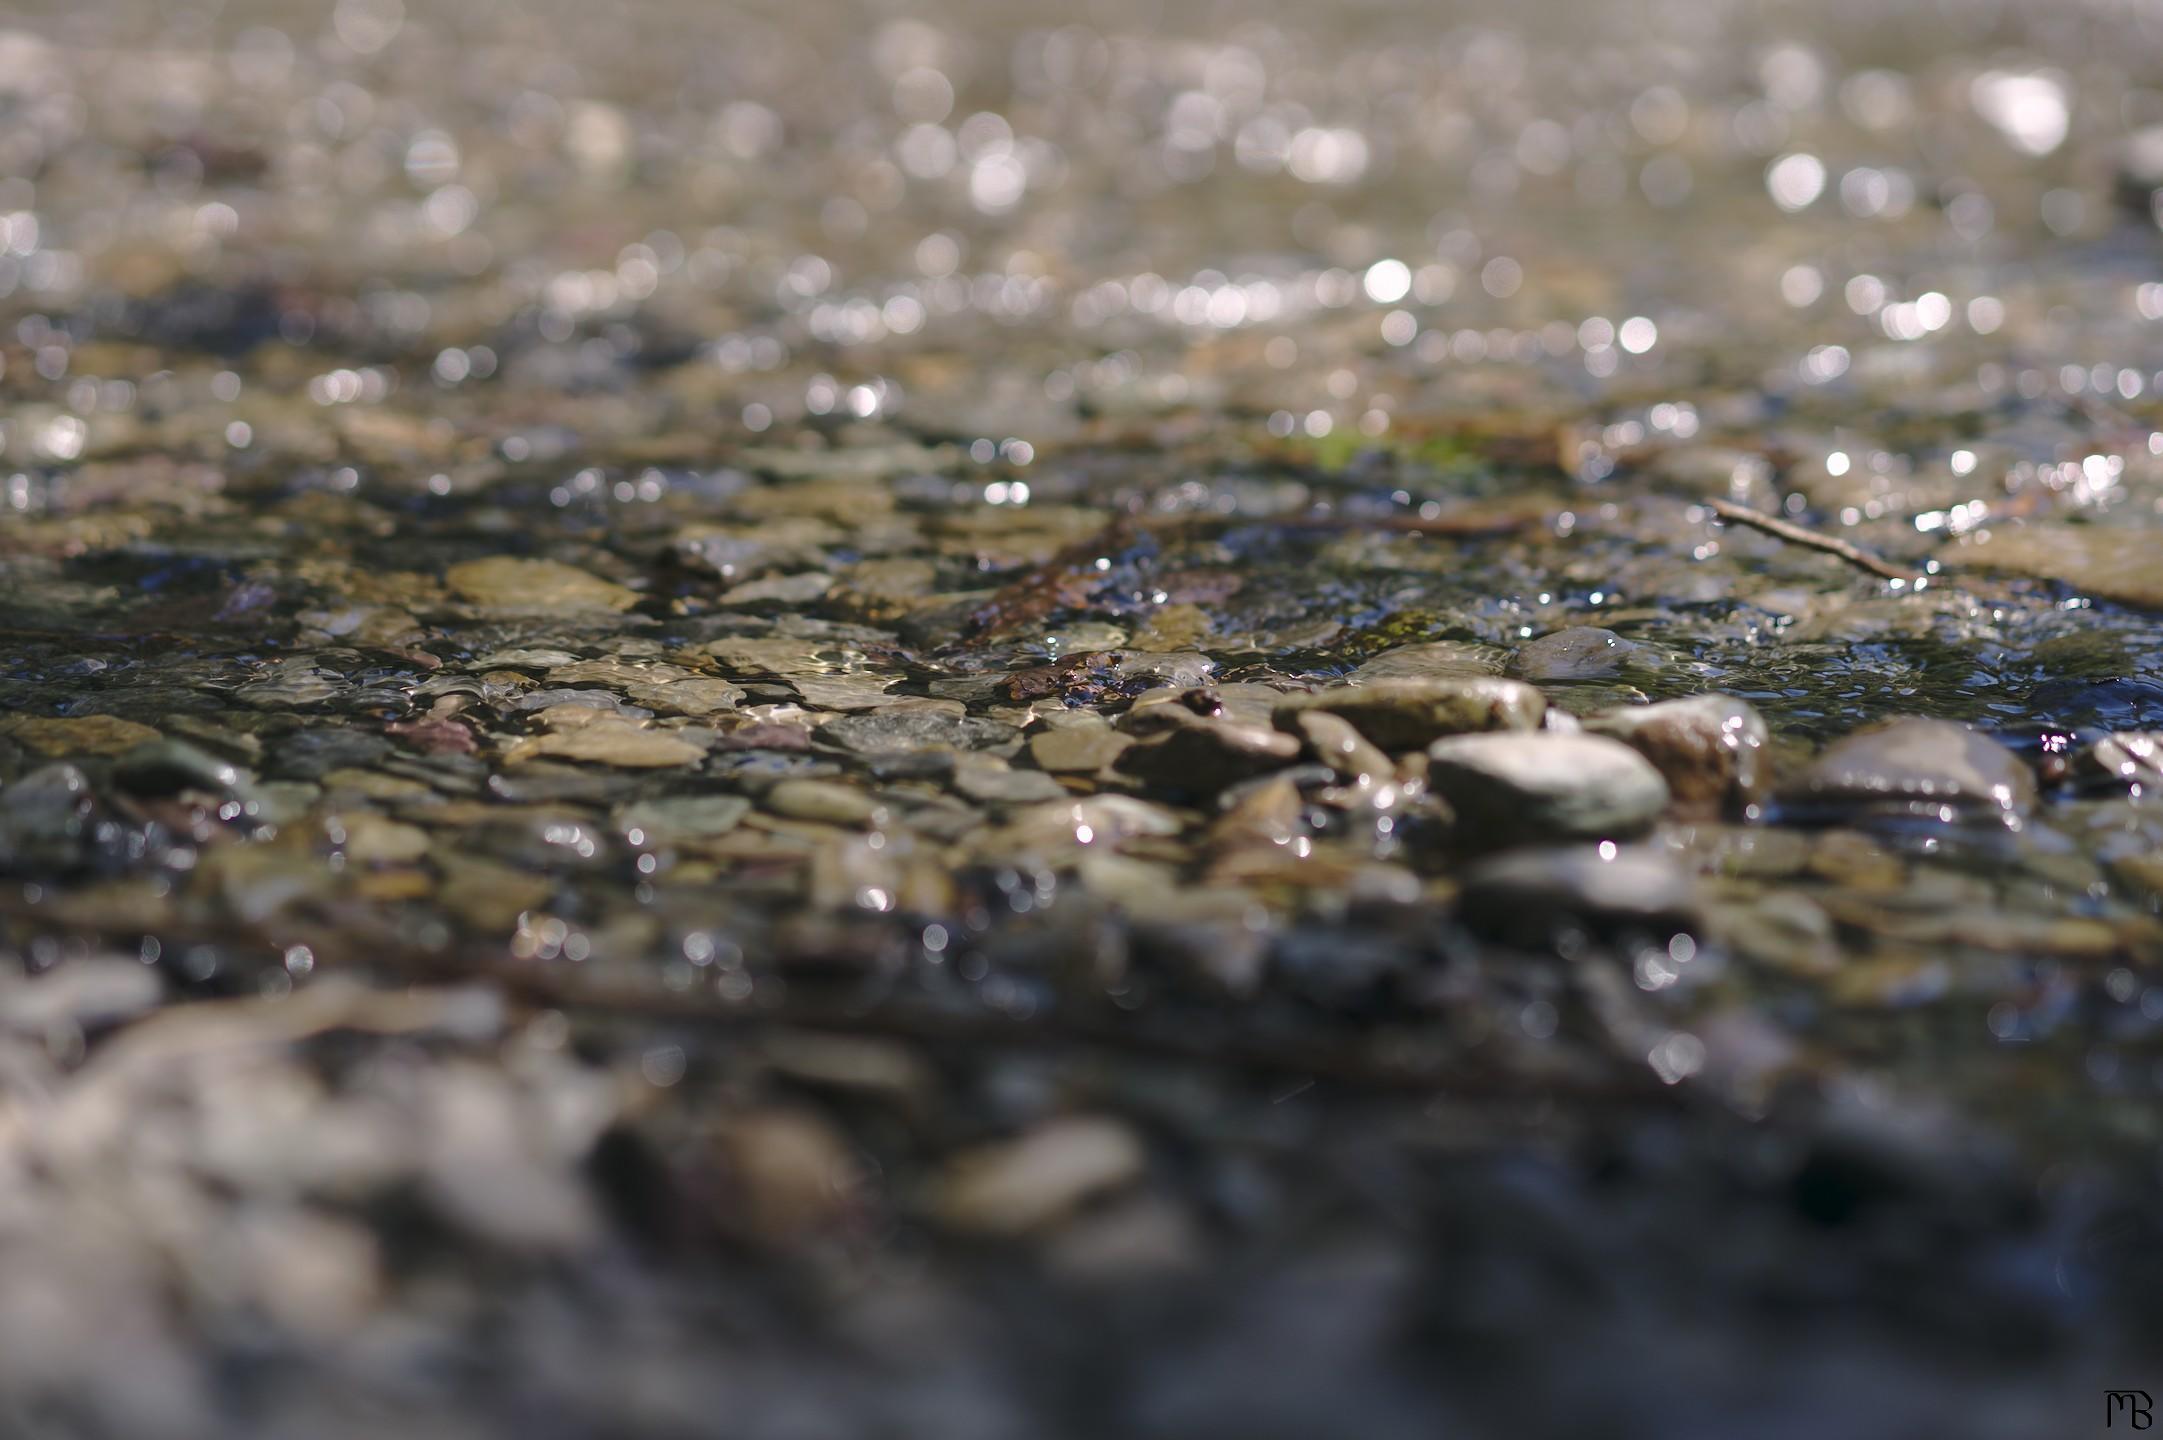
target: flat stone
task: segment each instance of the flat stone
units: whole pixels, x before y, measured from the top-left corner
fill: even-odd
[[[2022,814],[2032,807],[2036,792],[2035,780],[2025,764],[2007,748],[1956,723],[1912,716],[1844,738],[1827,749],[1781,794],[1784,801],[1798,810],[1832,812],[1882,810],[1919,814],[1942,810]]]
[[[1065,726],[1032,734],[1028,742],[1030,756],[1041,769],[1055,773],[1090,773],[1112,764],[1135,741],[1132,737],[1115,730],[1099,719],[1095,724]]]
[[[0,723],[0,731],[34,752],[47,757],[80,756],[119,756],[142,744],[159,740],[160,732],[151,727],[108,715],[93,714],[71,717],[17,716]]]
[[[1537,729],[1548,706],[1538,690],[1521,681],[1484,676],[1382,679],[1354,685],[1334,686],[1307,694],[1287,696],[1278,702],[1274,717],[1280,728],[1294,729],[1301,714],[1316,710],[1343,718],[1375,745],[1394,753],[1418,749],[1446,736],[1494,731],[1527,731]]]
[[[694,764],[705,756],[702,748],[667,732],[643,729],[634,724],[597,711],[595,722],[570,729],[558,730],[520,742],[506,754],[506,762],[516,764],[543,756],[622,768],[664,768]]]
[[[637,603],[638,593],[572,566],[548,560],[494,556],[450,566],[445,577],[452,590],[467,602],[495,609],[526,613],[559,615],[620,612]]]
[[[1770,735],[1762,718],[1749,703],[1733,696],[1713,694],[1603,712],[1585,718],[1584,730],[1621,740],[1650,760],[1667,781],[1678,809],[1690,815],[1748,817],[1765,797],[1770,779],[1766,753]]]
[[[1936,558],[1949,565],[2058,581],[2082,593],[2137,607],[2163,609],[2163,563],[2157,563],[2163,548],[2163,531],[2129,527],[2040,523],[1992,528],[1986,535],[1969,536],[1942,549]]]
[[[1197,716],[1174,705],[1161,706],[1168,728],[1157,737],[1135,744],[1120,755],[1115,768],[1146,783],[1177,791],[1213,794],[1229,786],[1271,772],[1297,760],[1303,747],[1297,738],[1262,726]]]
[[[1500,846],[1544,839],[1592,839],[1635,833],[1647,828],[1668,804],[1669,789],[1657,770],[1634,749],[1601,736],[1509,733],[1451,737],[1436,742],[1428,748],[1429,786],[1455,809],[1465,836]]]
[[[975,750],[993,748],[1016,741],[1020,733],[1016,727],[1005,722],[936,710],[910,708],[883,710],[833,719],[814,732],[818,741],[863,755],[891,755],[931,749]]]
[[[733,831],[753,809],[750,800],[736,795],[693,795],[640,802],[618,810],[613,817],[618,829],[624,832],[639,831],[649,843],[711,838]]]

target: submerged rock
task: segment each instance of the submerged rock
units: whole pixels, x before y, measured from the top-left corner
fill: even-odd
[[[1548,839],[1588,839],[1636,833],[1648,828],[1668,803],[1670,790],[1658,771],[1640,753],[1617,741],[1599,736],[1537,733],[1458,736],[1437,741],[1428,750],[1428,784],[1457,812],[1462,836],[1471,842],[1501,845]]]
[[[1832,745],[1781,793],[1784,803],[1805,814],[1881,811],[1921,814],[1945,811],[2023,815],[2034,803],[2036,788],[2033,775],[2017,756],[1997,742],[1952,722],[1911,716],[1846,738]]]
[[[1538,727],[1548,706],[1535,688],[1520,681],[1488,676],[1469,676],[1460,678],[1386,679],[1355,685],[1335,686],[1302,695],[1287,696],[1277,703],[1274,718],[1280,728],[1295,729],[1299,715],[1317,710],[1345,719],[1376,746],[1395,752],[1418,749],[1448,735],[1507,730],[1528,731]]]
[[[1602,627],[1571,627],[1537,638],[1519,650],[1509,663],[1507,672],[1526,681],[1567,682],[1616,678],[1644,658],[1645,647]]]
[[[1586,731],[1621,740],[1650,760],[1668,783],[1678,809],[1691,815],[1750,817],[1767,793],[1770,776],[1765,751],[1770,733],[1753,706],[1736,697],[1715,694],[1603,712],[1582,721]]]

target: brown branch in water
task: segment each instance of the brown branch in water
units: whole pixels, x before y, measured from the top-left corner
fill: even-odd
[[[1786,542],[1832,555],[1860,569],[1889,580],[1910,581],[1919,578],[1917,572],[1885,560],[1843,539],[1820,534],[1803,526],[1726,500],[1711,498],[1703,502],[1724,520],[1758,530]]]

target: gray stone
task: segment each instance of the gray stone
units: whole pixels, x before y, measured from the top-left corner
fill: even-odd
[[[1466,840],[1502,845],[1550,839],[1592,839],[1636,833],[1646,829],[1666,806],[1670,791],[1658,772],[1644,757],[1622,743],[1601,736],[1508,733],[1451,737],[1435,742],[1428,750],[1430,788],[1453,807]]]
[[[1508,664],[1509,673],[1527,681],[1568,682],[1616,678],[1632,667],[1642,667],[1648,658],[1645,647],[1602,627],[1572,627],[1547,634],[1522,647]]]
[[[1669,933],[1693,928],[1699,921],[1699,899],[1693,878],[1670,857],[1653,848],[1636,846],[1614,849],[1605,858],[1596,848],[1581,847],[1519,851],[1480,862],[1464,878],[1460,907],[1467,923],[1484,933],[1509,938],[1542,939],[1560,925],[1572,924],[1595,930],[1638,929]]]
[[[1488,676],[1383,679],[1358,685],[1336,686],[1302,695],[1287,696],[1279,702],[1274,716],[1280,728],[1295,729],[1299,715],[1315,710],[1343,718],[1378,747],[1395,752],[1417,749],[1445,736],[1503,730],[1529,731],[1538,727],[1547,708],[1541,693],[1524,682]]]
[[[2036,787],[2032,774],[2016,755],[1996,742],[1952,722],[1911,716],[1846,738],[1827,749],[1781,795],[1797,811],[1837,813],[1876,810],[1920,814],[1944,811],[2022,814],[2034,804]]]

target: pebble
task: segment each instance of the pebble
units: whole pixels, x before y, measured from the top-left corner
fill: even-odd
[[[1668,933],[1689,930],[1699,922],[1698,892],[1692,877],[1668,855],[1647,846],[1627,846],[1605,855],[1588,847],[1518,851],[1484,860],[1464,876],[1460,907],[1468,923],[1487,934],[1538,939],[1551,934],[1558,924],[1572,922],[1598,928],[1636,928]]]
[[[123,756],[115,767],[114,781],[122,788],[138,795],[166,795],[189,789],[216,794],[236,793],[248,783],[245,772],[189,742],[167,739],[140,745]]]
[[[2035,778],[2017,756],[1995,741],[1949,721],[1910,716],[1842,739],[1823,752],[1782,794],[1783,802],[1802,813],[1887,809],[1920,814],[1945,810],[2023,815],[2035,802]]]
[[[2073,767],[2076,778],[2091,782],[2102,781],[2137,786],[2144,791],[2163,789],[2163,732],[2121,732],[2105,737],[2080,752]]]
[[[980,750],[1012,745],[1021,732],[1005,722],[936,710],[910,709],[883,710],[831,719],[814,733],[819,741],[863,755],[893,755],[932,749]]]
[[[1766,750],[1770,735],[1762,718],[1748,702],[1729,695],[1708,695],[1602,712],[1584,719],[1584,730],[1623,741],[1651,761],[1668,783],[1678,811],[1693,816],[1753,817],[1768,791],[1770,776]]]
[[[1091,716],[1092,723],[1063,725],[1031,734],[1028,743],[1030,756],[1041,769],[1055,773],[1078,773],[1095,772],[1112,763],[1135,741],[1132,737],[1113,729],[1109,723]]]
[[[445,572],[445,580],[459,597],[473,604],[510,612],[562,616],[625,611],[638,602],[638,593],[572,566],[548,560],[496,556],[455,564]]]
[[[32,751],[47,757],[83,756],[119,756],[139,745],[159,740],[159,730],[102,713],[70,717],[16,716],[6,721],[0,731]]]
[[[505,754],[506,763],[519,764],[541,756],[623,768],[668,768],[698,763],[706,753],[698,746],[667,732],[643,729],[634,723],[593,711],[598,718],[592,723],[523,740]]]
[[[1297,738],[1259,725],[1200,717],[1169,704],[1156,708],[1164,713],[1167,730],[1156,738],[1145,740],[1124,751],[1114,763],[1119,771],[1147,783],[1176,791],[1212,794],[1231,785],[1288,765],[1298,759],[1302,746]]]
[[[1456,811],[1462,835],[1477,842],[1500,845],[1542,840],[1610,837],[1643,831],[1669,803],[1669,789],[1657,770],[1634,749],[1601,736],[1536,733],[1457,736],[1438,741],[1428,748],[1429,786]]]
[[[1140,1141],[1128,1127],[1107,1117],[1068,1117],[1047,1122],[1019,1138],[967,1151],[955,1157],[934,1183],[930,1207],[937,1220],[956,1230],[1012,1236],[1038,1231],[1068,1215],[1088,1201],[1132,1184],[1144,1174],[1147,1158]]]
[[[649,844],[718,837],[736,828],[751,811],[751,802],[744,797],[731,795],[693,795],[643,801],[617,810],[614,817],[618,829],[626,834],[637,830]]]
[[[1376,746],[1394,753],[1419,749],[1445,736],[1492,731],[1528,731],[1538,728],[1548,706],[1538,690],[1520,681],[1488,676],[1385,679],[1286,697],[1279,701],[1274,715],[1280,728],[1295,728],[1299,716],[1312,710],[1341,717]]]
[[[1602,627],[1574,627],[1553,632],[1530,642],[1518,651],[1507,666],[1510,674],[1525,680],[1545,682],[1567,682],[1615,678],[1644,660],[1647,648]]]

